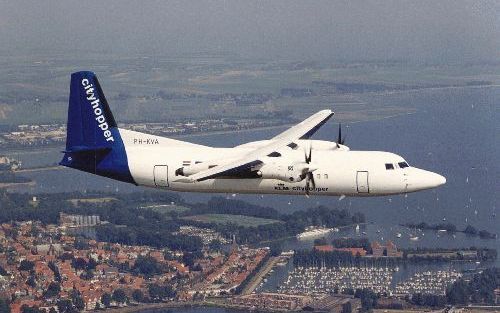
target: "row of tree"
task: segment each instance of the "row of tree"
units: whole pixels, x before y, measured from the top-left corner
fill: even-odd
[[[474,275],[468,282],[464,279],[459,279],[449,287],[446,293],[446,296],[448,303],[453,304],[465,305],[472,303],[495,304],[495,297],[494,290],[500,288],[500,268],[488,268],[480,273]]]
[[[407,223],[403,225],[410,228],[434,230],[445,230],[451,233],[458,232],[462,232],[468,235],[473,236],[479,236],[483,239],[494,239],[498,236],[496,234],[488,232],[487,230],[478,230],[471,225],[467,225],[465,229],[461,230],[457,229],[456,225],[449,223],[429,224],[425,222],[419,223]]]

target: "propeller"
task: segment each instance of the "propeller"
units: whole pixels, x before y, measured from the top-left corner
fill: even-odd
[[[311,172],[310,167],[306,167],[304,172],[301,176],[302,179],[306,179],[305,193],[306,197],[309,197],[310,186],[311,188],[311,185],[313,190],[315,187],[314,175],[313,174],[314,168]],[[311,163],[312,157],[312,145],[309,145],[309,152],[307,155],[307,149],[305,152],[305,163],[309,165]]]
[[[342,130],[340,122],[339,124],[338,137],[336,142],[337,148],[340,148],[340,145],[344,145],[345,141],[345,135],[343,139],[342,137]]]

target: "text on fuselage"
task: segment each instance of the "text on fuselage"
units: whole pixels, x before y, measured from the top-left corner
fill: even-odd
[[[159,144],[159,140],[155,138],[145,138],[147,139],[139,138],[134,138],[134,144],[147,145],[155,145]]]

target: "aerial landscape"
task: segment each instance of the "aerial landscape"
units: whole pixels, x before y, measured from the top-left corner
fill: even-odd
[[[375,13],[415,11],[417,21],[431,11],[436,20],[449,8],[457,15],[444,20],[440,35],[427,36],[428,25],[414,30],[394,17],[401,29],[389,32],[415,32],[415,40],[429,44],[410,55],[402,47],[386,52],[391,40],[380,35],[381,45],[372,40],[363,19],[378,32],[388,31],[358,3],[351,6],[324,4],[308,5],[296,2],[258,6],[214,1],[204,13],[200,4],[172,4],[168,26],[163,27],[163,16],[154,10],[169,10],[168,5],[151,4],[147,9],[136,3],[112,13],[97,12],[96,19],[110,17],[101,34],[88,37],[73,32],[85,23],[76,20],[90,11],[76,3],[62,5],[61,13],[39,6],[0,4],[1,37],[8,43],[0,48],[0,312],[71,312],[94,311],[125,312],[282,312],[287,311],[342,312],[484,312],[500,310],[500,276],[498,211],[500,62],[498,31],[484,32],[492,24],[498,30],[497,4],[465,2],[434,7],[430,2],[409,9],[400,4],[368,5]],[[146,188],[58,165],[67,150],[68,99],[72,72],[95,71],[119,128],[209,146],[231,148],[241,144],[273,138],[317,112],[327,109],[336,113],[310,139],[336,142],[341,123],[343,138],[351,150],[388,151],[404,156],[410,167],[421,168],[446,176],[446,184],[428,190],[374,197],[267,194],[179,192]],[[325,39],[338,27],[339,43],[323,46],[307,36],[293,20],[301,11],[319,19],[303,26]],[[369,43],[351,45],[350,30],[330,20],[329,13],[343,21],[342,14],[357,16],[351,27],[365,30],[355,38]],[[33,17],[38,9],[57,20],[52,26],[35,18],[30,27],[15,20],[22,10]],[[463,39],[452,36],[444,53],[438,36],[449,36],[463,22]],[[285,48],[276,44],[287,26],[296,31]],[[126,33],[141,22],[127,10],[152,18],[135,32]],[[168,32],[177,24],[187,28],[183,41]],[[255,29],[236,41],[230,34],[243,28]],[[242,9],[257,17],[260,27],[249,22]],[[203,40],[197,35],[204,27],[214,27]],[[167,33],[147,38],[151,27]],[[404,33],[401,46],[412,47]],[[100,47],[84,48],[95,39]],[[114,38],[124,31],[130,40]],[[55,38],[36,29],[45,27]],[[307,44],[319,52],[309,55]],[[77,23],[65,30],[61,23]],[[197,8],[196,18],[186,12]],[[128,19],[123,27],[120,13]],[[461,42],[474,37],[472,45]],[[471,19],[458,20],[462,13]],[[179,39],[178,47],[168,44]],[[270,37],[256,35],[268,31]],[[221,164],[228,158],[220,154]]]

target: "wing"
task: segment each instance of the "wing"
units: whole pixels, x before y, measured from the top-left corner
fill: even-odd
[[[287,146],[292,147],[293,141],[300,139],[308,138],[318,130],[334,113],[330,110],[323,110],[316,113],[305,120],[280,134],[272,138],[270,143],[250,152],[239,159],[212,168],[181,179],[176,181],[184,182],[202,181],[222,176],[226,176],[233,175],[264,163],[262,159],[282,148]]]
[[[300,139],[308,139],[321,127],[334,115],[334,112],[330,110],[323,110],[316,113],[300,123],[272,138],[272,140],[278,140],[287,138]]]

